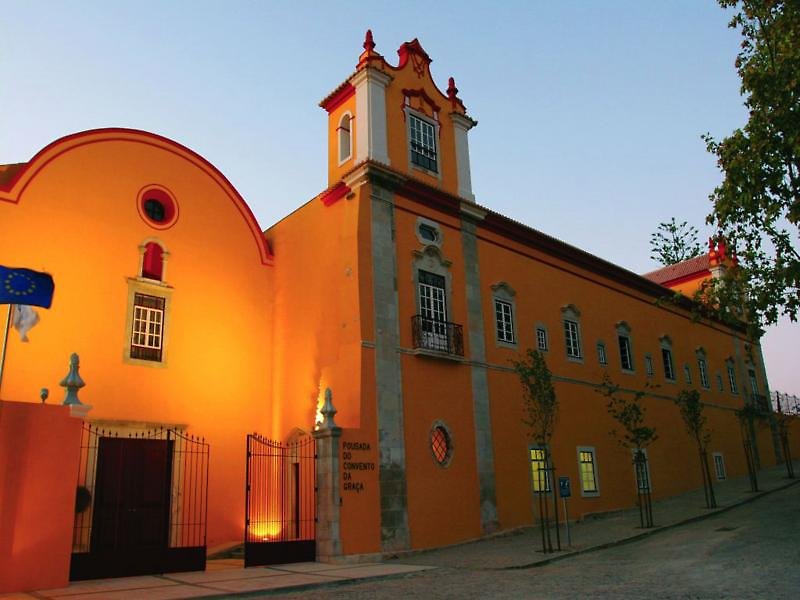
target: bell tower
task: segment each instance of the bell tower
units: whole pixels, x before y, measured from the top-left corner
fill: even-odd
[[[429,66],[432,61],[417,39],[402,44],[399,49],[397,66],[390,65],[376,50],[372,32],[368,29],[354,73],[319,104],[328,112],[329,187],[333,187],[350,171],[367,162],[386,167],[392,171],[471,202],[475,200],[472,190],[468,141],[468,132],[478,123],[467,115],[465,106],[459,97],[454,78],[450,77],[446,92],[442,92],[433,81]]]

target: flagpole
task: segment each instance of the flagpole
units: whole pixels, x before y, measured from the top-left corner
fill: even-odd
[[[2,348],[0,351],[0,392],[2,389],[2,384],[8,339],[10,328],[11,317],[13,306],[12,304],[8,304],[8,311],[5,324],[2,343]]]

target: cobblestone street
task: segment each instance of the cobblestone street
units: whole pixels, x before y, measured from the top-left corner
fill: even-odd
[[[760,599],[796,598],[800,587],[800,485],[794,485],[721,514],[661,532],[644,539],[538,567],[519,569],[482,568],[477,566],[453,568],[440,564],[439,568],[397,578],[314,589],[313,594],[316,598],[369,599],[420,597],[431,598],[715,598]],[[425,564],[437,563],[436,552],[420,555]],[[305,598],[310,594],[308,590],[277,597],[286,598]],[[415,563],[406,556],[402,563]],[[469,545],[473,554],[477,543]],[[451,558],[456,549],[448,549]]]

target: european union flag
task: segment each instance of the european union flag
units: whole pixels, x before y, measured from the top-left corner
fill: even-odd
[[[14,304],[36,306],[50,309],[54,291],[54,282],[51,275],[44,273],[22,268],[12,268],[0,266],[0,304]]]

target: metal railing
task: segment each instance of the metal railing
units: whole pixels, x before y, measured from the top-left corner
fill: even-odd
[[[460,356],[464,356],[463,335],[463,327],[455,323],[433,319],[419,315],[414,315],[412,321],[413,347]]]

